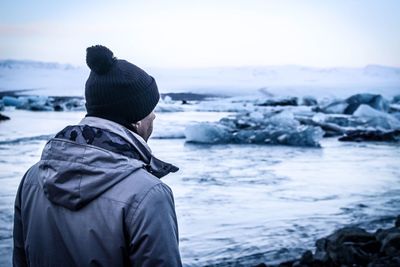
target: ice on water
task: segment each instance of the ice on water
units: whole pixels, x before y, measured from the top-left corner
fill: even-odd
[[[355,116],[365,120],[367,127],[372,127],[379,128],[385,130],[389,130],[400,129],[400,122],[396,117],[392,115],[375,109],[367,105],[363,104],[361,104],[353,114]]]
[[[274,115],[257,112],[253,112],[249,114],[239,114],[232,117],[223,118],[217,123],[199,123],[188,126],[185,130],[185,135],[188,142],[213,144],[224,143],[255,144],[276,144],[294,146],[300,146],[319,147],[319,141],[322,139],[324,132],[318,127],[302,125],[294,118],[294,114],[288,111],[284,111]]]

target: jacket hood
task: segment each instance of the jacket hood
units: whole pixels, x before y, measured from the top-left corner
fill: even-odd
[[[78,210],[139,169],[144,169],[159,178],[163,177],[170,172],[175,172],[179,169],[171,164],[159,160],[152,155],[150,149],[141,137],[122,126],[110,121],[94,117],[86,117],[81,121],[80,125],[68,126],[47,143],[44,149],[38,165],[41,185],[47,198],[52,202],[72,210]]]

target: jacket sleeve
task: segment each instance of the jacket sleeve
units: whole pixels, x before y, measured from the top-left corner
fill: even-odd
[[[14,210],[14,215],[13,238],[13,243],[14,241],[13,250],[13,266],[16,267],[24,266],[28,266],[26,259],[24,244],[23,230],[21,214],[21,193],[23,185],[25,179],[25,175],[19,186],[15,201]]]
[[[148,192],[140,203],[133,215],[129,230],[130,234],[129,254],[131,266],[151,267],[162,266],[182,266],[179,250],[179,246],[178,229],[173,197],[172,192],[169,187],[162,183],[156,185]]]

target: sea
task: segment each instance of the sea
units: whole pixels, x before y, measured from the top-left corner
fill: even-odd
[[[161,179],[173,189],[179,226],[181,256],[185,266],[251,266],[263,262],[272,264],[298,257],[306,250],[314,250],[316,240],[325,236],[342,226],[355,225],[373,231],[393,224],[396,216],[400,214],[400,144],[368,142],[340,142],[335,138],[323,138],[320,148],[267,145],[237,144],[216,144],[212,145],[187,143],[182,136],[183,129],[191,123],[216,121],[231,114],[225,111],[198,111],[192,109],[184,111],[159,112],[155,121],[153,138],[148,141],[154,155],[161,159],[179,166],[179,171]],[[8,108],[1,114],[9,116],[11,120],[0,122],[0,266],[12,266],[12,247],[13,207],[15,196],[20,180],[28,168],[39,160],[43,147],[48,140],[67,125],[77,124],[86,113],[79,111],[57,112],[35,112]]]

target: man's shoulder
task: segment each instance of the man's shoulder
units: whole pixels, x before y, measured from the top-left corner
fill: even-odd
[[[23,184],[39,184],[38,174],[39,166],[38,168],[38,163],[36,163],[30,167],[25,173],[22,179]]]
[[[137,206],[146,196],[149,192],[156,188],[162,188],[170,194],[173,194],[170,188],[158,178],[153,175],[147,171],[145,169],[141,168],[130,174],[124,179],[104,193],[101,197],[110,199],[124,203],[133,206]]]

